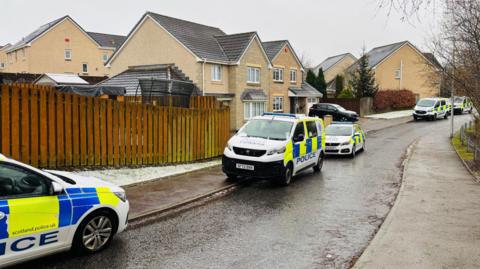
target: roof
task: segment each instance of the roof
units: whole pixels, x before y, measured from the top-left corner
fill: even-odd
[[[314,68],[316,70],[321,68],[324,72],[325,71],[329,69],[338,63],[344,58],[349,55],[355,59],[357,58],[350,53],[339,54],[341,55],[332,56],[327,58],[322,62]]]
[[[290,87],[289,90],[289,96],[300,97],[323,97],[323,94],[319,92],[319,91],[309,84],[305,82],[303,83],[302,83],[301,87]]]
[[[268,100],[267,96],[263,90],[259,89],[247,89],[241,94],[240,99],[243,101],[264,101]]]
[[[373,68],[383,61],[386,58],[396,51],[401,47],[406,44],[410,42],[406,41],[403,41],[401,42],[395,43],[378,47],[374,48],[367,53],[369,60],[369,68]]]
[[[32,41],[56,25],[60,22],[67,18],[71,18],[67,15],[62,17],[43,25],[39,27],[35,30],[26,36],[22,38],[23,39],[16,43],[11,47],[10,46],[9,51],[13,51],[21,48],[27,45]]]
[[[256,32],[248,32],[228,35],[219,28],[196,23],[159,14],[151,12],[146,12],[135,26],[130,32],[127,39],[131,37],[140,26],[143,21],[148,17],[152,18],[158,25],[163,28],[195,56],[200,60],[205,60],[211,62],[216,62],[228,64],[236,63],[241,57],[252,41],[256,37],[261,44],[260,38]],[[110,58],[107,64],[111,63],[122,48],[120,47]]]
[[[443,69],[443,67],[438,60],[434,55],[433,53],[423,53],[423,54],[432,64],[433,65],[437,68],[439,69]]]
[[[262,45],[263,45],[268,56],[271,62],[280,51],[288,41],[284,40],[277,40],[279,41],[275,41],[263,42]]]
[[[223,51],[215,36],[226,35],[222,30],[216,27],[208,26],[192,22],[166,16],[147,11],[147,15],[149,15],[158,23],[195,54],[202,59],[207,59],[223,61],[227,61],[229,60]]]
[[[89,83],[77,75],[76,74],[72,74],[52,73],[45,73],[43,76],[39,77],[36,81],[40,80],[41,78],[46,76],[52,80],[57,84],[62,85],[89,85]]]
[[[246,33],[241,33],[229,35],[215,36],[216,39],[220,45],[229,61],[233,61],[235,62],[239,60],[243,53],[247,48],[253,38],[257,35],[256,32],[248,32]]]
[[[96,97],[104,95],[115,96],[121,96],[125,95],[125,87],[99,86],[86,85],[88,86],[80,85],[70,85],[66,86],[63,86],[56,89],[60,92],[74,94],[82,96],[89,96]]]
[[[126,36],[100,33],[92,32],[88,32],[86,33],[97,42],[100,46],[105,47],[111,47],[117,49],[121,46],[126,39]]]
[[[97,86],[105,86],[124,87],[126,90],[126,95],[137,95],[140,91],[140,80],[144,79],[148,79],[159,80],[157,79],[165,80],[169,79],[188,82],[191,83],[191,81],[172,64],[158,64],[160,65],[138,66],[130,67],[125,71],[97,84]],[[170,76],[168,68],[170,70]]]

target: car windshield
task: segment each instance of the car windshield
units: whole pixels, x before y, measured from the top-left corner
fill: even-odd
[[[259,120],[251,120],[240,130],[238,135],[243,136],[254,137],[258,137],[273,140],[286,140],[289,138],[290,134],[293,124],[293,122],[281,121],[277,120],[257,119]]]
[[[334,107],[341,111],[346,111],[346,109],[341,106],[336,104],[332,104]]]
[[[460,103],[464,101],[463,97],[455,97],[454,100],[455,103]]]
[[[328,126],[327,126],[325,130],[325,134],[331,136],[351,136],[353,131],[353,130],[352,126],[344,125],[338,125],[332,124]]]
[[[424,107],[430,107],[434,106],[435,102],[435,100],[427,99],[424,99],[420,100],[417,104],[417,106]]]

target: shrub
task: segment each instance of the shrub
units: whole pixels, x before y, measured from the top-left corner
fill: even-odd
[[[415,95],[410,91],[405,89],[403,90],[384,90],[377,92],[374,98],[374,109],[377,111],[384,111],[404,109],[409,109],[415,106],[416,100]]]
[[[354,98],[354,95],[352,91],[348,89],[345,89],[341,91],[337,97],[338,98]]]

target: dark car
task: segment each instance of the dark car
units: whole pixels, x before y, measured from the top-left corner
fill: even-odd
[[[347,110],[340,106],[336,104],[326,103],[321,103],[319,104],[315,104],[310,108],[309,112],[309,116],[314,117],[318,117],[322,118],[327,115],[331,115],[332,116],[334,121],[351,121],[353,122],[358,121],[359,116],[356,112]]]

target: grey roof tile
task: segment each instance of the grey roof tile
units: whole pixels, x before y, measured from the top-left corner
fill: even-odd
[[[327,58],[313,69],[317,70],[321,68],[324,72],[325,71],[329,69],[336,64],[346,56],[348,55],[352,55],[349,53],[339,54],[341,55],[332,56]]]
[[[87,32],[87,34],[95,40],[100,46],[105,47],[112,47],[116,49],[118,49],[123,43],[126,39],[126,36],[100,33],[91,32]]]
[[[367,53],[369,60],[369,66],[370,68],[374,68],[376,66],[381,62],[387,57],[398,49],[405,44],[409,42],[407,41],[403,41],[401,42],[395,43],[378,47],[374,48]]]
[[[7,50],[9,51],[13,51],[18,49],[26,45],[39,36],[66,18],[70,16],[67,15],[62,17],[43,25],[38,28],[23,38]]]
[[[309,84],[305,82],[301,85],[300,89],[299,87],[290,87],[289,90],[291,92],[296,96],[299,97],[321,97],[324,95],[323,94],[319,92],[319,91]]]
[[[226,34],[221,29],[196,23],[170,17],[150,12],[146,13],[150,16],[197,56],[203,59],[207,59],[221,61],[229,61],[229,59],[217,41],[216,36],[222,36]]]
[[[266,52],[269,58],[271,62],[279,52],[287,42],[286,40],[281,40],[277,41],[273,41],[265,42],[262,43]]]
[[[244,101],[265,101],[268,99],[266,94],[265,93],[262,89],[247,89],[243,91],[240,97],[241,100]]]
[[[238,61],[241,56],[248,46],[250,42],[256,34],[256,32],[249,32],[245,33],[241,33],[229,35],[214,36],[222,48],[224,53],[230,61]]]
[[[434,55],[433,53],[423,53],[423,54],[431,63],[433,65],[437,68],[441,70],[442,68],[443,70],[443,67],[438,60]]]

